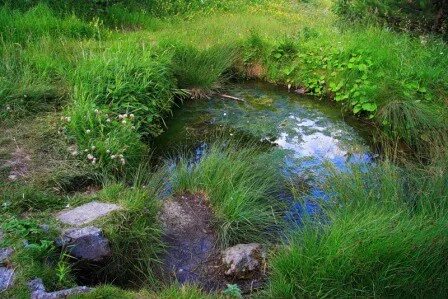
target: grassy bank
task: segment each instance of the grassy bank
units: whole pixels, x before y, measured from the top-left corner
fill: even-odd
[[[446,263],[448,238],[446,231],[447,221],[446,212],[448,196],[446,168],[437,168],[435,174],[425,171],[408,169],[404,172],[387,163],[376,166],[370,173],[364,173],[359,170],[355,170],[348,174],[334,173],[326,189],[332,195],[322,220],[306,221],[303,227],[293,232],[287,244],[274,254],[271,264],[272,272],[269,297],[275,298],[318,297],[383,297],[387,296],[436,297],[445,297],[448,283],[447,267]]]

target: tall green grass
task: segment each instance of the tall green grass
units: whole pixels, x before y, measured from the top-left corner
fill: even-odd
[[[72,80],[74,85],[73,102],[67,109],[65,118],[67,134],[78,147],[78,152],[93,164],[109,171],[121,172],[126,168],[136,166],[142,157],[147,153],[144,139],[159,135],[163,130],[164,123],[163,119],[168,116],[174,101],[175,85],[169,63],[169,57],[162,52],[155,52],[150,46],[145,43],[134,44],[132,39],[108,45],[107,49],[87,50],[89,57],[85,58],[77,67]]]
[[[187,157],[182,158],[178,163],[172,174],[173,190],[178,193],[187,192],[206,192],[216,217],[216,225],[221,243],[226,246],[243,242],[268,241],[276,234],[275,229],[281,226],[280,210],[281,204],[275,196],[281,187],[281,175],[275,165],[275,159],[269,160],[273,155],[261,155],[256,148],[241,148],[237,145],[224,145],[214,144],[197,164],[192,164]]]
[[[91,38],[99,35],[99,27],[92,23],[84,22],[73,15],[64,17],[57,16],[50,7],[45,4],[40,3],[24,12],[18,10],[14,10],[6,6],[0,7],[0,35],[3,42],[10,42],[23,44],[35,41],[36,39],[44,36],[73,38],[77,39],[84,38]]]
[[[212,91],[220,88],[226,80],[228,75],[227,73],[234,64],[236,53],[235,49],[228,47],[213,47],[201,50],[196,47],[178,43],[176,44],[169,44],[169,46],[160,46],[171,48],[173,52],[172,62],[171,63],[174,75],[176,79],[178,88],[188,89],[194,98],[196,96],[207,95]]]
[[[368,173],[357,170],[347,174],[334,173],[327,190],[331,196],[328,207],[325,208],[325,217],[319,222],[314,221],[306,222],[305,226],[294,231],[286,244],[272,256],[269,295],[274,298],[329,297],[441,297],[447,296],[448,274],[446,261],[448,253],[447,213],[448,203],[448,176],[445,167],[430,173],[408,170],[404,173],[388,163],[376,166]]]
[[[113,254],[111,259],[97,274],[102,282],[107,282],[124,287],[142,287],[147,286],[151,289],[159,288],[158,274],[160,270],[162,255],[164,251],[164,246],[162,240],[162,231],[158,217],[161,204],[159,197],[164,187],[166,173],[162,171],[151,172],[148,167],[141,164],[128,178],[132,184],[131,189],[125,181],[117,183],[114,179],[110,180],[105,179],[103,190],[97,195],[101,200],[107,202],[113,202],[118,204],[123,208],[106,219],[102,220],[100,225],[110,242]]]

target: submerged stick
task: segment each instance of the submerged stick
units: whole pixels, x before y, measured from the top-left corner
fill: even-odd
[[[238,101],[245,102],[245,100],[237,97],[225,94],[219,94],[219,96],[223,98],[230,99]]]

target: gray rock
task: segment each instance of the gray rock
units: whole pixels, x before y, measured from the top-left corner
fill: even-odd
[[[3,264],[10,258],[14,251],[11,247],[6,247],[8,248],[0,248],[0,264]]]
[[[42,279],[38,278],[28,282],[28,286],[31,292],[31,299],[53,299],[66,298],[72,295],[87,293],[94,289],[84,286],[78,287],[52,292],[46,292],[45,288],[43,284]]]
[[[261,270],[265,263],[265,254],[260,244],[256,243],[252,243],[250,244],[239,244],[235,246],[229,248],[223,251],[222,256],[222,261],[226,270],[225,273],[226,275],[241,279],[248,278],[252,277],[253,275]]]
[[[0,267],[0,292],[4,291],[8,289],[13,285],[14,279],[14,269],[10,268],[2,267]]]
[[[66,249],[74,257],[88,261],[99,262],[111,255],[111,251],[108,240],[104,236],[100,228],[93,227],[86,227],[82,228],[75,228],[66,230],[60,238],[56,240],[56,244]]]
[[[66,210],[59,212],[56,216],[56,218],[65,224],[76,226],[82,226],[86,224],[90,223],[96,220],[101,217],[105,216],[113,211],[121,209],[121,207],[115,204],[104,203],[93,201],[70,210]]]

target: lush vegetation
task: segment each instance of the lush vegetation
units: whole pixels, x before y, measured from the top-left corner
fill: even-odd
[[[351,0],[337,0],[335,6],[335,11],[343,17],[352,21],[359,20],[384,23],[398,29],[420,33],[431,32],[441,34],[447,37],[448,29],[447,15],[448,11],[448,3],[445,1],[427,0],[419,1],[406,1],[402,0],[396,1],[385,1],[371,0],[367,1]]]
[[[281,225],[280,209],[280,203],[276,203],[275,195],[282,189],[281,175],[275,167],[278,163],[273,155],[260,155],[257,149],[251,148],[238,149],[239,145],[232,145],[224,149],[219,145],[215,144],[209,149],[209,153],[196,164],[191,166],[191,159],[184,158],[180,160],[173,174],[173,187],[176,192],[204,192],[208,195],[217,217],[219,236],[223,244],[228,245],[273,239],[270,235],[275,234],[274,228]]]
[[[270,279],[262,294],[273,298],[322,297],[447,296],[448,280],[446,261],[448,257],[447,213],[448,83],[447,9],[445,1],[269,0],[69,1],[45,0],[21,1],[3,0],[0,4],[0,220],[5,237],[0,243],[0,247],[13,246],[16,251],[12,259],[17,275],[16,286],[5,294],[11,297],[27,297],[26,281],[40,276],[50,291],[75,286],[75,278],[67,255],[58,251],[53,244],[59,225],[52,215],[65,207],[76,206],[94,199],[118,203],[125,208],[101,224],[113,244],[114,260],[101,271],[105,282],[125,287],[140,287],[141,291],[129,292],[114,286],[101,286],[86,298],[185,298],[214,297],[194,287],[164,286],[157,278],[163,246],[158,216],[163,190],[169,180],[174,192],[206,192],[216,217],[215,225],[222,245],[256,241],[271,244],[284,226],[276,197],[285,185],[278,167],[278,157],[264,149],[226,142],[212,145],[200,161],[192,166],[188,155],[183,155],[172,169],[168,164],[159,170],[144,166],[150,158],[151,142],[162,133],[173,109],[192,99],[205,100],[231,80],[254,78],[276,83],[294,91],[305,92],[338,107],[346,114],[354,115],[368,126],[386,161],[377,163],[369,173],[354,169],[348,173],[333,172],[325,187],[332,199],[322,209],[321,217],[309,219],[289,233],[284,244],[273,247],[269,266]],[[101,191],[91,194],[84,189],[91,185],[100,186]],[[24,171],[23,177],[9,174],[14,167]]]
[[[344,174],[334,172],[326,190],[333,195],[323,217],[307,221],[301,229],[294,230],[284,247],[273,255],[271,283],[269,293],[272,298],[312,297],[316,296],[343,297],[381,297],[388,296],[445,297],[448,280],[446,263],[448,239],[446,228],[448,219],[446,215],[448,192],[446,167],[441,173],[439,167],[436,174],[409,169],[405,173],[388,163],[376,166],[369,174],[356,169]]]

